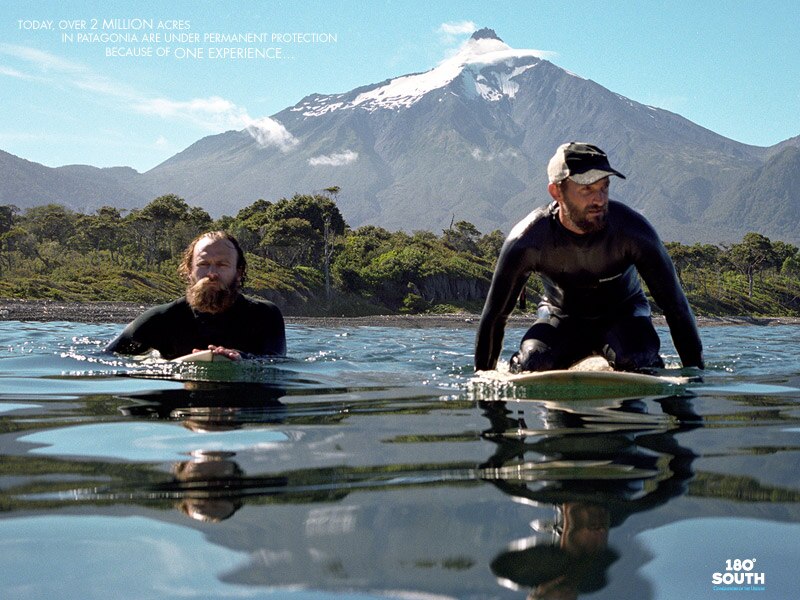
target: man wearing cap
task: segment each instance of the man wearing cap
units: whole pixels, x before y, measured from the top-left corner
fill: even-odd
[[[512,372],[563,369],[594,353],[604,356],[615,370],[629,371],[663,366],[659,338],[652,323],[649,303],[638,280],[640,274],[667,320],[674,343],[684,367],[703,367],[702,345],[692,311],[678,281],[672,261],[651,224],[644,217],[624,204],[609,200],[610,176],[625,177],[610,166],[607,155],[599,148],[588,143],[571,142],[560,146],[548,164],[548,191],[554,202],[533,211],[514,227],[503,245],[478,327],[474,360],[476,370],[494,369],[500,356],[507,319],[531,272],[539,274],[545,287],[537,319],[523,337],[519,350],[510,359]]]

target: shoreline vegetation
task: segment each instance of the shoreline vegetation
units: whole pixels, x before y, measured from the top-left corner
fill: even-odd
[[[186,292],[177,271],[185,248],[199,233],[222,229],[236,236],[248,260],[244,293],[276,303],[290,323],[336,323],[402,326],[449,326],[477,324],[505,236],[500,230],[482,233],[473,224],[453,218],[449,227],[441,231],[392,232],[372,224],[351,229],[337,208],[338,185],[313,195],[297,195],[272,202],[260,199],[233,215],[216,219],[172,193],[155,199],[144,207],[128,210],[105,206],[87,215],[54,203],[21,210],[13,205],[0,205],[0,320],[61,320],[127,323],[148,307],[170,301]],[[800,318],[800,247],[750,232],[738,243],[714,245],[666,242],[678,279],[700,324],[797,322]],[[530,277],[509,322],[531,323],[544,290],[539,277]]]
[[[0,321],[23,321],[46,322],[62,321],[88,323],[113,323],[126,324],[152,305],[138,302],[68,302],[49,300],[28,300],[0,299]],[[469,328],[477,327],[480,314],[468,312],[445,314],[379,314],[364,316],[312,316],[284,315],[288,324],[327,327],[364,326],[414,328],[439,327],[452,328],[462,327]],[[700,327],[727,325],[754,325],[763,326],[786,325],[800,325],[800,317],[698,316],[697,321]],[[515,313],[509,319],[509,326],[524,326],[535,320],[535,313]],[[658,325],[665,325],[663,317],[654,314],[654,322]]]

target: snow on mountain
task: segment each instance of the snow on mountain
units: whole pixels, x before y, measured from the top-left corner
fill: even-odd
[[[769,148],[748,147],[703,128],[674,113],[641,104],[552,64],[541,51],[512,49],[487,28],[476,33],[458,51],[425,73],[409,74],[332,95],[315,94],[245,129],[207,136],[146,173],[69,167],[50,169],[0,152],[0,199],[23,207],[45,202],[66,202],[76,209],[98,208],[113,198],[119,208],[133,209],[160,195],[174,193],[216,215],[233,214],[256,199],[276,200],[297,193],[311,193],[335,185],[344,191],[336,200],[350,226],[375,225],[392,230],[444,230],[456,219],[471,222],[479,231],[508,230],[534,207],[548,201],[545,165],[555,148],[568,139],[589,139],[605,149],[629,180],[614,183],[614,196],[649,217],[664,240],[730,242],[753,230],[797,244],[798,201],[794,183],[800,158],[800,137]]]
[[[542,51],[513,49],[488,28],[475,33],[456,52],[426,72],[405,75],[335,94],[313,94],[269,118],[278,140],[289,140],[285,148],[266,145],[250,131],[229,132],[205,138],[142,176],[151,190],[170,190],[219,214],[233,214],[253,198],[276,199],[298,192],[323,189],[334,184],[347,191],[337,201],[350,226],[377,225],[392,230],[442,230],[456,219],[470,222],[483,232],[509,229],[535,206],[547,201],[545,164],[558,144],[570,139],[588,139],[602,145],[630,178],[614,194],[647,216],[667,240],[735,239],[744,225],[728,222],[724,207],[715,212],[715,227],[708,229],[703,214],[729,201],[731,181],[761,165],[763,151],[744,146],[695,125],[680,116],[640,104],[551,63]]]
[[[432,91],[443,89],[461,76],[464,93],[484,98],[489,101],[497,101],[505,97],[513,98],[519,88],[513,79],[537,65],[545,53],[537,50],[523,50],[513,49],[505,43],[490,29],[483,29],[476,32],[453,56],[446,59],[434,68],[426,72],[402,76],[377,85],[348,99],[346,95],[318,96],[292,109],[301,112],[304,117],[318,116],[334,110],[360,108],[370,112],[380,109],[396,109],[410,107]],[[487,66],[493,67],[490,71],[485,70]]]

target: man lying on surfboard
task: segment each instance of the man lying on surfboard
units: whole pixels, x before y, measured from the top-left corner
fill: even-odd
[[[537,319],[520,342],[520,349],[510,359],[511,372],[564,369],[588,355],[599,354],[605,357],[616,371],[665,366],[659,354],[660,342],[652,322],[649,304],[638,280],[640,274],[666,318],[674,344],[685,367],[704,367],[701,341],[692,311],[678,281],[672,261],[653,227],[642,215],[623,204],[609,199],[610,176],[626,177],[610,166],[606,153],[592,144],[572,142],[560,146],[548,164],[548,191],[554,202],[533,211],[514,227],[503,245],[478,327],[474,361],[476,370],[494,369],[500,356],[506,322],[531,272],[539,274],[545,287]]]
[[[107,346],[106,351],[137,355],[156,349],[163,358],[170,360],[185,355],[209,350],[218,355],[235,360],[247,355],[264,356],[286,354],[285,326],[281,310],[272,302],[249,299],[241,293],[247,267],[244,254],[235,237],[221,231],[205,233],[195,239],[185,251],[179,270],[188,285],[185,296],[172,302],[151,308],[128,325],[120,335]]]

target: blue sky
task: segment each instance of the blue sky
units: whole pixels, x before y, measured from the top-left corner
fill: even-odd
[[[491,27],[510,47],[544,51],[553,63],[636,101],[673,111],[711,130],[741,142],[767,147],[800,134],[800,43],[796,32],[800,17],[800,4],[795,0],[614,1],[512,0],[491,2],[467,0],[245,0],[222,2],[214,0],[126,1],[62,0],[58,3],[6,0],[0,7],[0,150],[49,166],[88,164],[101,167],[128,166],[145,172],[206,135],[258,123],[312,93],[335,93],[434,67],[467,39],[472,28]],[[211,43],[206,34],[267,34],[267,43]],[[263,58],[224,58],[220,48],[268,48]],[[161,36],[148,42],[125,43],[96,37],[131,33]],[[148,49],[152,56],[113,56],[121,49]],[[331,41],[314,41],[314,34],[327,34]],[[144,29],[120,29],[139,23]]]

